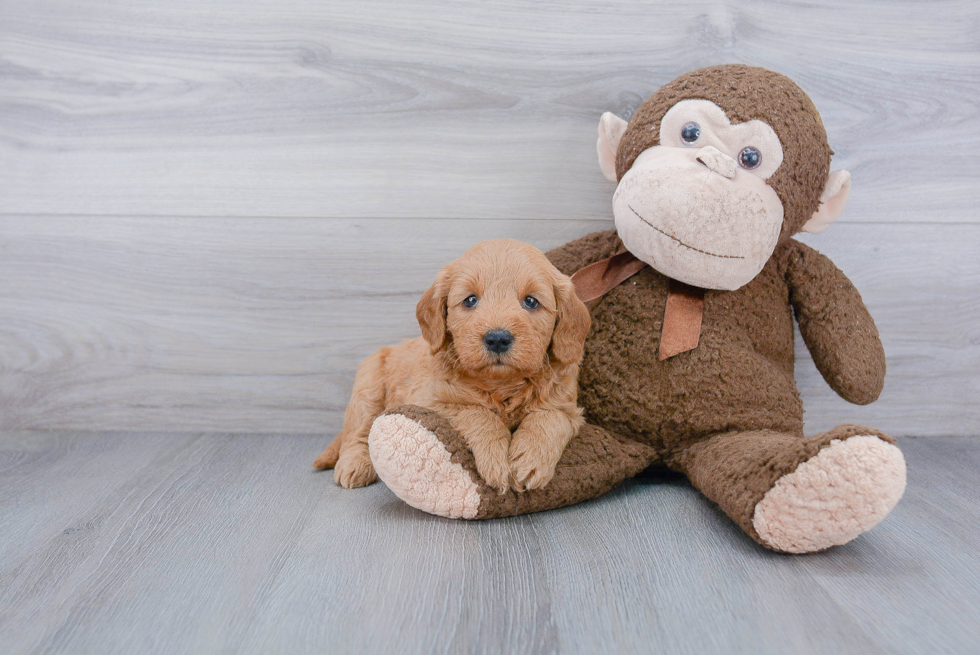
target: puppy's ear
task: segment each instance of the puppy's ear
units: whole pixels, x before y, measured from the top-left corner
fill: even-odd
[[[447,318],[447,299],[452,273],[451,264],[440,270],[433,285],[427,289],[417,305],[416,314],[422,332],[422,336],[430,346],[432,354],[439,352],[448,343]]]
[[[578,298],[571,280],[567,276],[557,275],[555,281],[555,294],[557,305],[557,315],[550,350],[554,358],[560,363],[566,365],[578,362],[584,354],[584,343],[590,328],[591,318],[588,310],[584,303]]]

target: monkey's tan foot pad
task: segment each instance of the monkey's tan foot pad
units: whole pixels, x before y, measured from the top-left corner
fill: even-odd
[[[436,412],[415,406],[399,406],[389,410],[375,421],[369,436],[369,446],[372,460],[379,477],[400,498],[410,505],[429,513],[452,518],[479,519],[496,518],[554,509],[598,497],[657,461],[659,457],[651,447],[618,437],[588,424],[571,441],[562,455],[551,482],[543,488],[520,493],[512,490],[502,494],[485,484],[476,469],[475,460],[462,437],[447,420]]]
[[[449,518],[476,519],[480,506],[480,490],[474,464],[469,471],[458,460],[463,458],[460,449],[465,450],[462,440],[446,419],[434,412],[413,406],[404,406],[390,410],[375,420],[370,431],[368,440],[371,459],[379,477],[395,495],[408,504],[425,512]],[[448,444],[456,446],[452,451]]]
[[[858,435],[843,439],[835,439],[791,473],[782,476],[755,507],[752,524],[764,544],[775,550],[790,553],[816,552],[847,543],[876,525],[888,515],[902,497],[906,484],[906,463],[898,447],[875,435]]]

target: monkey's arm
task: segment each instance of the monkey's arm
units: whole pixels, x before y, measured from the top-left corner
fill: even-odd
[[[626,250],[614,229],[589,234],[544,253],[554,266],[566,275],[571,275],[580,269],[590,264],[605,259]]]
[[[801,243],[792,241],[787,263],[786,277],[795,314],[803,338],[819,371],[832,389],[847,401],[862,405],[870,403],[877,399],[883,387],[885,371],[885,355],[876,326],[859,293],[847,277],[825,256]]]

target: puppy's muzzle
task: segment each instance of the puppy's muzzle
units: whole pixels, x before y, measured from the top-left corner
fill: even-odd
[[[508,351],[513,343],[514,340],[511,332],[503,329],[494,329],[486,332],[483,338],[484,344],[487,350],[495,354],[500,355]]]

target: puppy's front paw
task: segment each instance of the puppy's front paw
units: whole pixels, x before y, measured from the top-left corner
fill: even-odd
[[[375,482],[377,476],[367,452],[349,452],[341,452],[334,469],[334,479],[337,484],[348,489],[363,487]]]
[[[477,471],[487,485],[495,489],[501,494],[506,492],[510,487],[511,482],[510,477],[511,471],[505,452],[498,453],[490,452],[479,454],[474,450],[474,455]]]
[[[562,452],[534,438],[522,438],[518,430],[510,447],[510,464],[513,481],[514,489],[518,491],[524,491],[542,488],[550,482],[554,475],[556,467]]]

